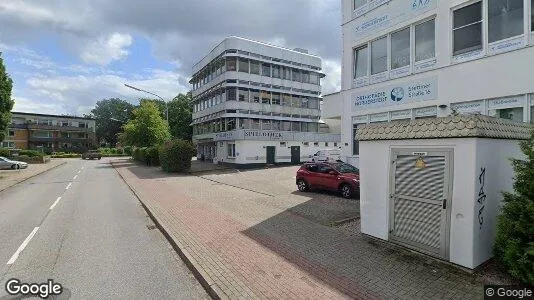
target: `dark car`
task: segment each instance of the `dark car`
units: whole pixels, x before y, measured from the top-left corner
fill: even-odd
[[[341,162],[325,163],[307,163],[301,166],[296,175],[296,183],[299,191],[304,192],[313,189],[317,189],[335,191],[339,191],[344,198],[351,198],[359,194],[360,187],[359,182],[359,169],[349,164]]]
[[[100,152],[97,150],[90,150],[82,154],[82,159],[98,159],[100,160],[102,156]]]

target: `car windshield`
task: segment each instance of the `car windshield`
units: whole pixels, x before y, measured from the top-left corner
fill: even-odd
[[[0,161],[8,161],[10,160],[4,157],[0,157]]]
[[[343,163],[335,163],[337,164],[332,164],[332,167],[337,171],[340,173],[352,173],[359,174],[359,169],[349,164]]]

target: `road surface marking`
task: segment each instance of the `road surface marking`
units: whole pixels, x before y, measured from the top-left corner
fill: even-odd
[[[29,235],[19,247],[17,250],[9,260],[7,263],[7,265],[11,265],[12,264],[16,261],[20,254],[25,248],[36,233],[39,228],[40,227],[35,227],[31,233]]]
[[[58,197],[54,203],[50,206],[49,210],[52,210],[60,200],[61,198],[62,197]]]
[[[65,189],[67,190],[71,187],[72,183],[73,182],[70,182]]]
[[[79,174],[81,173],[81,170],[80,170],[76,173]]]
[[[77,180],[75,179],[79,176],[77,175],[76,174],[73,178],[73,180]]]

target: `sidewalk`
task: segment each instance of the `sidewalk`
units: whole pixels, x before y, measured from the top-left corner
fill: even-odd
[[[360,234],[358,224],[348,224],[341,227],[324,226],[293,211],[307,209],[310,202],[323,201],[311,199],[312,194],[285,194],[274,190],[272,195],[219,183],[230,178],[239,181],[240,174],[213,175],[208,179],[195,176],[167,175],[155,168],[146,168],[121,161],[113,163],[119,173],[135,192],[162,228],[175,243],[182,255],[203,278],[205,287],[218,297],[236,299],[341,299],[345,298],[368,299],[474,299],[483,298],[481,276],[470,274],[417,254],[412,254],[396,247],[366,238]],[[250,173],[242,177],[251,177]]]
[[[66,163],[65,159],[51,159],[51,161],[47,163],[43,164],[29,164],[27,169],[13,170],[0,170],[0,192],[18,183],[23,181]]]

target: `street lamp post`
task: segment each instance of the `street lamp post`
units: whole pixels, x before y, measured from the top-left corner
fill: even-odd
[[[167,124],[169,121],[169,117],[168,112],[169,114],[168,107],[167,101],[166,101],[160,96],[156,94],[149,91],[144,90],[127,84],[123,84],[127,87],[133,89],[137,91],[144,92],[146,93],[157,97],[165,103],[166,109],[166,116]]]

